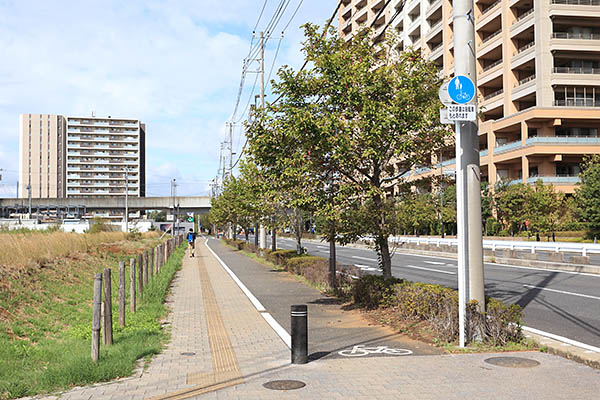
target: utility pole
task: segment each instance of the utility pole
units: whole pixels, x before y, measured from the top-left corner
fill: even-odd
[[[440,182],[439,186],[440,196],[440,222],[441,238],[445,237],[444,221],[443,214],[443,154],[441,148],[440,150],[440,155],[439,159],[440,165]]]
[[[260,90],[261,112],[262,113],[264,112],[265,102],[265,94],[264,92],[265,88],[264,77],[264,32],[260,31],[260,84],[261,82]],[[266,248],[266,232],[265,228],[263,224],[261,224],[259,230],[259,246],[262,250]]]
[[[28,192],[28,219],[31,219],[32,198],[31,195],[31,186],[29,183],[26,188]]]
[[[459,311],[459,335],[460,348],[465,346],[465,328],[466,306],[467,301],[474,300],[478,301],[480,312],[485,310],[481,209],[480,174],[480,160],[478,144],[478,122],[474,121],[456,121],[456,151],[457,215]],[[470,0],[455,0],[453,7],[455,62],[455,76],[465,75],[473,81],[476,93],[476,68],[475,45],[474,14],[473,10],[474,2]]]
[[[175,235],[175,231],[177,227],[177,214],[176,205],[177,189],[177,185],[176,180],[174,177],[171,183],[173,208],[173,226],[172,233],[174,237]]]
[[[125,171],[125,214],[124,218],[125,224],[125,231],[127,234],[128,230],[128,203],[128,169],[126,166]]]
[[[233,175],[233,170],[232,172],[233,166],[233,122],[229,122],[229,177],[231,178]]]

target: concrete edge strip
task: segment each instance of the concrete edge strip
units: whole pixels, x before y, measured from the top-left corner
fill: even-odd
[[[543,331],[533,328],[525,326],[522,326],[522,329],[527,332],[529,332],[545,337],[569,344],[573,346],[581,348],[595,352],[600,354],[600,348],[583,343],[564,337],[547,332]]]
[[[205,240],[205,245],[213,255],[241,289],[265,320],[281,339],[288,348],[291,348],[291,337],[285,330],[266,310],[260,302],[241,281],[235,274],[208,245],[208,239]]]
[[[232,278],[238,286],[248,298],[258,311],[262,313],[266,311],[264,307],[260,302],[250,291],[239,279],[233,272],[222,260],[208,245],[208,239],[205,240],[205,245],[216,259],[218,260],[221,265],[225,270]]]

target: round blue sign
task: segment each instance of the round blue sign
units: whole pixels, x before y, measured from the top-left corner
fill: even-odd
[[[469,77],[462,75],[458,75],[451,79],[448,86],[448,94],[451,99],[456,103],[461,104],[465,104],[470,102],[474,98],[475,94],[475,87],[473,81]]]

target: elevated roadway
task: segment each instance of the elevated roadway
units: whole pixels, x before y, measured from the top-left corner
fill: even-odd
[[[175,205],[180,213],[193,212],[199,214],[209,212],[211,205],[211,198],[207,196],[180,196],[175,198],[171,197],[128,197],[128,207],[131,212],[139,211],[154,210],[166,211],[172,210]],[[94,211],[105,210],[109,211],[114,210],[124,210],[125,206],[125,198],[119,197],[105,196],[107,197],[69,198],[50,198],[32,199],[31,204],[32,210],[79,210]],[[0,200],[0,213],[3,215],[13,212],[17,213],[22,212],[27,212],[29,203],[27,198],[4,198]]]

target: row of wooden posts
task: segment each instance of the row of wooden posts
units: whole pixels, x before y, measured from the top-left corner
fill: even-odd
[[[130,258],[130,312],[136,312],[136,297],[141,297],[144,289],[153,276],[158,274],[173,252],[183,241],[183,235],[178,235],[155,247],[144,251],[137,256],[137,269],[136,265],[136,258]],[[112,317],[111,268],[106,268],[103,273],[96,273],[94,281],[93,310],[91,352],[91,357],[94,362],[99,359],[101,326],[102,324],[103,340],[103,345],[112,345],[113,340]],[[126,294],[125,287],[126,283],[125,262],[121,261],[119,265],[119,288],[118,292],[119,302],[119,326],[124,327],[126,323]],[[104,300],[102,299],[103,279],[104,281]]]

